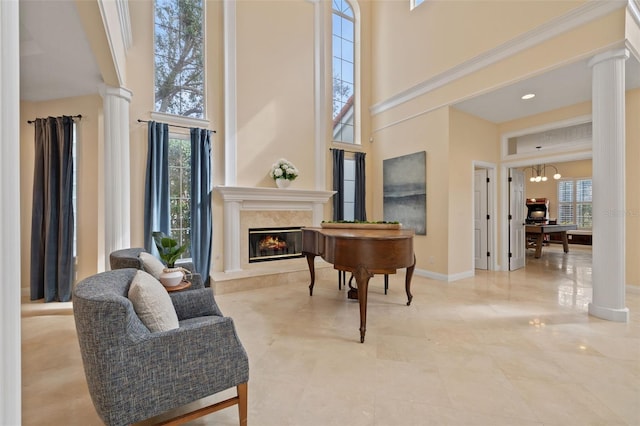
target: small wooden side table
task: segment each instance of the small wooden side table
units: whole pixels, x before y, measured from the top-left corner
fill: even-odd
[[[169,292],[173,292],[178,291],[189,288],[191,286],[191,282],[187,281],[182,281],[181,283],[175,286],[165,286],[165,289]]]

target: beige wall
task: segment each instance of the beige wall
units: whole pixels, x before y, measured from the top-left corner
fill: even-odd
[[[625,171],[626,177],[625,182],[626,196],[625,227],[626,243],[625,247],[626,253],[626,281],[628,285],[640,286],[640,242],[639,236],[640,232],[640,192],[637,187],[640,180],[640,119],[640,89],[632,91],[626,93],[626,158]]]
[[[452,108],[450,108],[450,115],[449,179],[449,212],[448,223],[449,233],[448,237],[449,275],[462,274],[474,270],[473,245],[473,216],[474,162],[486,163],[497,165],[499,161],[498,136],[496,125]]]
[[[392,125],[407,118],[450,104],[468,97],[473,94],[501,86],[564,64],[587,59],[604,49],[610,49],[612,45],[619,44],[624,41],[624,8],[589,23],[559,35],[518,53],[414,98],[395,107],[374,116],[372,121],[373,131]],[[429,61],[438,62],[440,58],[434,55],[421,44],[425,40],[449,40],[435,29],[424,29],[422,33],[407,34],[402,31],[404,23],[381,15],[379,19],[374,19],[373,24],[377,30],[373,40],[380,44],[375,51],[380,59],[374,61],[374,82],[387,82],[395,70],[399,71],[394,79],[394,88],[409,89],[416,84],[415,79],[407,76],[407,69],[421,69],[419,64],[406,59],[382,56],[378,49],[387,53],[397,50],[407,50],[407,58],[419,58],[415,61]],[[386,101],[389,96],[398,94],[391,89],[374,84],[372,88],[374,102]],[[535,2],[538,8],[543,9],[561,2]],[[400,6],[389,6],[392,2],[374,2],[383,10]],[[423,82],[434,76],[422,70]],[[463,55],[465,60],[472,58],[477,52],[473,51]],[[493,20],[489,20],[495,28],[501,28]],[[420,43],[415,41],[408,45],[406,40],[420,40]],[[457,2],[434,2],[429,4],[453,3]],[[396,48],[407,45],[406,49]],[[513,19],[520,19],[514,15]],[[510,2],[497,2],[501,4]],[[384,40],[381,34],[385,34]]]
[[[383,220],[383,187],[382,164],[383,160],[426,150],[426,183],[427,189],[426,236],[415,236],[414,249],[416,255],[417,267],[441,274],[448,274],[448,251],[449,181],[449,108],[443,108],[429,114],[423,115],[415,119],[406,121],[392,128],[381,131],[376,135],[371,154],[375,160],[374,169],[378,171],[372,175],[373,191],[371,195],[373,202],[373,211],[369,216],[369,220]]]
[[[374,50],[373,67],[376,72],[373,89],[375,102],[379,102],[428,78],[443,72],[454,66],[540,25],[551,18],[558,16],[580,5],[583,1],[542,2],[534,1],[437,1],[426,2],[411,12],[406,1],[374,1],[373,6],[373,42],[378,47]]]
[[[292,185],[293,188],[314,188],[315,166],[314,145],[314,7],[312,2],[268,2],[242,1],[237,3],[237,102],[238,108],[237,185],[242,186],[274,186],[267,174],[272,163],[283,157],[294,163],[302,173]]]
[[[22,288],[27,289],[30,285],[30,265],[32,204],[34,163],[34,142],[35,124],[27,124],[27,120],[51,116],[72,115],[82,114],[82,120],[76,120],[77,140],[77,191],[78,209],[76,213],[77,227],[77,251],[79,252],[76,278],[81,279],[97,272],[99,235],[101,215],[99,211],[99,165],[100,140],[97,136],[101,125],[102,115],[102,100],[98,95],[64,99],[54,101],[37,103],[21,102],[21,121],[20,151],[21,167],[20,195],[21,221],[21,266]]]

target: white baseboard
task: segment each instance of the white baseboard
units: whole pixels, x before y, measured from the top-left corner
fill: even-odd
[[[439,273],[427,270],[421,269],[415,269],[414,274],[422,277],[448,282],[456,281],[461,279],[473,277],[475,274],[474,270],[448,275]]]

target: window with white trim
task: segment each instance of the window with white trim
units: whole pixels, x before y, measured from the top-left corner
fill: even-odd
[[[356,95],[355,91],[356,85],[356,24],[354,10],[347,0],[333,0],[332,19],[332,87],[333,99],[332,104],[333,140],[337,142],[355,143],[355,132],[356,118],[355,109]]]
[[[168,156],[169,176],[170,214],[170,220],[171,236],[181,245],[185,244],[187,248],[180,258],[184,259],[191,258],[190,247],[191,249],[191,191],[190,187],[191,183],[191,145],[189,136],[183,135],[175,135],[171,134],[169,138],[169,152]]]
[[[203,4],[202,0],[155,0],[154,50],[155,74],[155,111],[187,117],[204,118],[204,23]]]
[[[344,198],[343,196],[344,203],[344,220],[349,221],[353,221],[355,217],[355,158],[344,158]]]
[[[410,9],[412,10],[420,5],[425,1],[423,0],[410,0]]]
[[[563,179],[558,182],[558,224],[576,224],[579,229],[592,230],[592,178],[581,178],[579,179]]]

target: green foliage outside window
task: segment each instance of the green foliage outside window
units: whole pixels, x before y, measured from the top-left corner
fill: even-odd
[[[171,236],[178,241],[178,245],[186,245],[187,248],[181,258],[190,258],[191,236],[191,225],[190,220],[191,216],[190,203],[190,199],[191,171],[190,167],[191,153],[190,141],[186,139],[170,138],[169,143],[169,180],[170,202],[170,218]]]
[[[204,117],[204,94],[203,13],[202,0],[155,0],[155,111],[189,117],[200,118]]]

